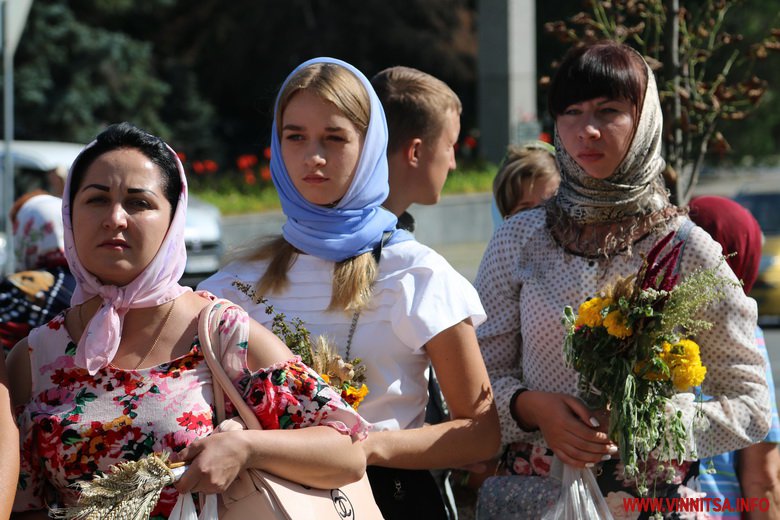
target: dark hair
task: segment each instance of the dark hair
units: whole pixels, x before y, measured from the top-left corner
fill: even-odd
[[[122,122],[108,127],[97,136],[95,144],[81,152],[72,165],[70,188],[68,195],[71,208],[76,194],[81,185],[85,173],[94,160],[105,153],[119,149],[136,149],[147,157],[158,166],[161,172],[162,190],[171,207],[171,219],[175,211],[182,189],[182,183],[176,160],[172,152],[160,138],[144,131],[127,122]]]
[[[593,44],[572,48],[566,54],[551,83],[548,98],[548,110],[553,119],[562,114],[570,105],[600,97],[611,99],[625,99],[631,101],[637,108],[642,106],[647,80],[647,68],[644,61],[637,51],[627,45],[611,41],[603,41]]]

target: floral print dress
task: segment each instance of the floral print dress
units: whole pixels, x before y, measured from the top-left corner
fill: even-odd
[[[196,439],[208,435],[214,428],[213,395],[211,374],[195,337],[188,353],[163,365],[139,370],[124,370],[108,365],[93,376],[73,363],[77,346],[69,336],[61,313],[47,324],[33,330],[28,340],[31,363],[32,389],[30,400],[20,413],[22,464],[14,511],[41,509],[49,505],[70,505],[78,498],[72,483],[89,479],[119,462],[138,459],[153,452],[179,451]],[[247,367],[248,316],[235,305],[226,311],[219,325],[223,367],[245,400],[255,412],[264,429],[293,429],[316,425],[326,425],[359,439],[366,435],[368,424],[329,386],[297,357],[253,373]],[[151,518],[167,518],[177,498],[176,489],[167,487]]]

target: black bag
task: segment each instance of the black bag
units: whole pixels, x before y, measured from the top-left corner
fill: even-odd
[[[369,466],[366,471],[370,482],[375,501],[379,507],[385,520],[406,520],[419,518],[429,520],[448,520],[446,507],[441,495],[440,489],[429,470],[415,470]]]

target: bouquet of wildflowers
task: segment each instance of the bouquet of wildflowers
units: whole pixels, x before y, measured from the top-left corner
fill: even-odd
[[[342,398],[356,410],[369,391],[365,383],[365,368],[360,358],[344,359],[338,354],[338,350],[325,336],[317,336],[313,342],[309,333],[300,318],[294,318],[288,323],[284,314],[276,312],[272,306],[268,304],[266,299],[257,295],[251,286],[239,281],[234,281],[233,285],[253,300],[257,304],[263,303],[266,313],[273,316],[271,331],[284,341],[293,353],[299,355],[304,363],[314,369],[329,384],[340,391]]]
[[[638,273],[619,279],[600,293],[581,304],[576,315],[571,307],[565,307],[563,321],[566,331],[564,350],[567,363],[579,372],[579,390],[589,405],[608,409],[610,414],[609,436],[618,446],[627,479],[636,479],[638,493],[646,496],[648,476],[644,472],[651,454],[661,460],[683,460],[686,441],[690,434],[683,423],[681,412],[669,413],[671,396],[701,384],[706,375],[706,367],[702,365],[698,346],[693,339],[697,333],[713,326],[709,322],[692,318],[705,306],[722,298],[726,288],[737,283],[716,273],[716,269],[698,269],[681,282],[675,271],[683,242],[679,241],[662,257],[663,252],[674,236],[674,231],[657,243],[647,255]]]

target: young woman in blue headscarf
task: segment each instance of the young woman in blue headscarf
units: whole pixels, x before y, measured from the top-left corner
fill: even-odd
[[[374,426],[364,446],[375,496],[386,518],[404,517],[382,500],[386,491],[394,505],[409,503],[419,518],[422,504],[411,499],[419,475],[402,471],[460,466],[494,456],[499,446],[498,422],[489,381],[476,339],[475,327],[486,318],[475,289],[433,250],[416,242],[410,234],[396,229],[396,217],[380,205],[388,195],[387,130],[383,109],[367,78],[347,62],[321,57],[302,64],[288,76],[276,100],[272,140],[271,172],[287,219],[281,235],[263,244],[244,259],[230,264],[199,286],[242,305],[252,317],[269,326],[272,318],[263,306],[233,286],[234,280],[254,285],[255,295],[262,296],[287,319],[300,318],[313,337],[325,335],[346,359],[360,358],[365,366],[369,392],[358,411]],[[424,427],[428,363],[432,363],[450,409],[451,421]]]

